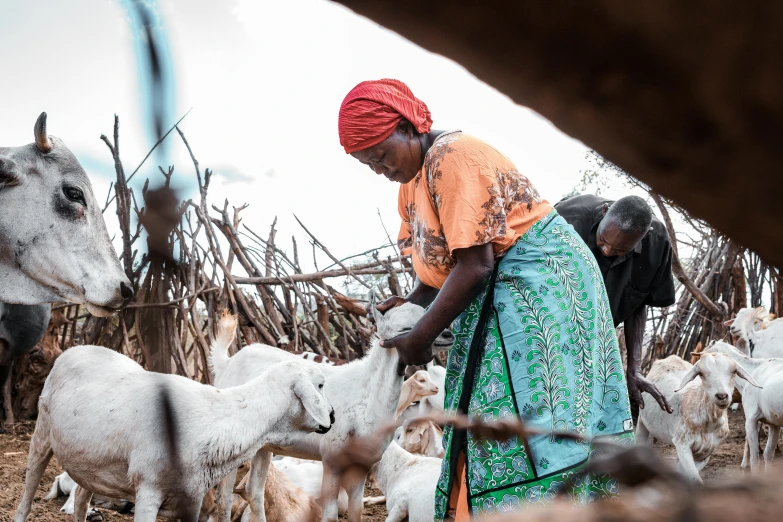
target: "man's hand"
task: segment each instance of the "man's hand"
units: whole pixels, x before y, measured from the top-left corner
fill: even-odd
[[[629,372],[627,375],[627,380],[630,400],[638,405],[642,410],[645,406],[642,396],[642,391],[650,394],[657,402],[661,409],[671,414],[673,410],[664,396],[653,383],[641,375],[635,372]]]

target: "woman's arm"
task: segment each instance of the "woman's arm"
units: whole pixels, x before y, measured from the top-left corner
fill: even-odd
[[[406,300],[413,303],[426,308],[428,306],[438,297],[439,289],[429,286],[420,281],[417,276],[415,286],[411,292],[406,296]]]
[[[451,324],[468,306],[481,291],[494,268],[494,254],[492,243],[455,250],[456,264],[449,274],[444,285],[438,293],[429,310],[409,333],[387,340],[380,341],[383,348],[397,348],[402,361],[409,365],[425,364],[432,359],[431,346],[437,336]]]

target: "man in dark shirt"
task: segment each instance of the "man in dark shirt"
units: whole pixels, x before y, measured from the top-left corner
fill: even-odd
[[[594,195],[579,195],[565,198],[555,205],[555,209],[578,233],[593,253],[603,276],[615,326],[623,322],[627,351],[627,380],[631,402],[644,409],[642,392],[647,392],[657,401],[661,408],[671,413],[671,407],[654,384],[640,374],[641,350],[647,315],[647,306],[666,307],[675,303],[675,292],[671,269],[672,255],[670,241],[664,224],[654,217],[648,204],[640,197],[628,196],[614,202]]]

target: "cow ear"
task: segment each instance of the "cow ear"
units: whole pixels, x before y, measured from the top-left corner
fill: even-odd
[[[0,155],[0,189],[10,186],[18,185],[20,182],[20,172],[16,163],[11,159]]]

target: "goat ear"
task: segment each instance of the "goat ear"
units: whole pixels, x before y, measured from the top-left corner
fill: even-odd
[[[761,389],[762,387],[755,382],[750,374],[743,366],[738,363],[734,363],[736,364],[736,375],[741,378],[748,382],[749,384],[753,386]]]
[[[415,444],[420,442],[421,440],[422,433],[417,429],[412,435],[409,441],[411,444]]]
[[[678,388],[674,392],[679,392],[690,382],[700,375],[700,371],[698,366],[693,366],[683,378]]]
[[[326,400],[317,390],[309,379],[302,379],[295,382],[293,386],[293,390],[295,394],[300,400],[303,406],[310,416],[314,418],[319,425],[325,427],[329,427],[332,423],[330,419],[331,409]]]
[[[382,313],[377,309],[377,301],[375,293],[373,290],[370,290],[369,297],[368,314],[368,318],[372,321],[377,323],[378,318],[382,317]]]
[[[732,326],[736,318],[733,318],[728,320],[723,323],[724,326]]]
[[[20,173],[16,163],[11,159],[0,155],[0,189],[10,186],[18,185],[20,182]]]

